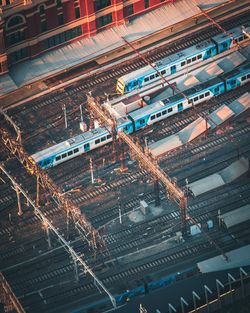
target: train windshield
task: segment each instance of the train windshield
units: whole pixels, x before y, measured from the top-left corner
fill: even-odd
[[[116,87],[116,91],[121,94],[124,94],[124,83],[123,79],[119,78],[121,79],[118,79]]]

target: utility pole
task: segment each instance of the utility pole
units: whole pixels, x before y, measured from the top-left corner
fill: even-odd
[[[91,180],[92,186],[94,184],[94,180],[93,165],[93,161],[91,157],[90,160],[90,166]]]
[[[67,121],[67,117],[66,106],[64,102],[63,104],[63,110],[64,114],[65,128],[67,129],[68,126]]]
[[[83,116],[82,107],[82,103],[80,106],[80,117],[82,124],[83,122]]]

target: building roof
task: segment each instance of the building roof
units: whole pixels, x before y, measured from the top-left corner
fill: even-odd
[[[192,192],[194,196],[198,196],[206,192],[207,192],[231,182],[239,177],[248,171],[249,167],[248,161],[247,159],[242,157],[238,160],[229,165],[229,166],[218,172],[205,177],[190,184],[189,183],[189,188]]]
[[[135,19],[128,24],[117,26],[101,32],[94,36],[89,38],[85,38],[55,50],[49,51],[33,59],[18,64],[12,67],[9,73],[1,77],[1,81],[0,94],[3,94],[22,86],[26,85],[57,72],[94,58],[124,45],[122,37],[131,42],[142,38],[196,15],[201,14],[199,6],[206,10],[216,7],[224,3],[229,2],[229,0],[181,0],[167,5],[145,14]],[[13,80],[15,85],[10,86],[6,89],[6,82]]]
[[[250,220],[250,204],[245,205],[237,209],[226,213],[221,215],[221,218],[226,226],[228,228],[232,227],[247,221]]]
[[[201,262],[197,263],[197,265],[201,272],[204,273],[219,271],[227,269],[239,267],[246,266],[250,265],[250,245],[247,245],[240,248],[227,252],[226,254],[228,258],[228,262],[220,255],[206,260]]]

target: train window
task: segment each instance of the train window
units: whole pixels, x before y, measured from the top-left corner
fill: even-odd
[[[58,161],[62,158],[61,157],[60,155],[56,157],[56,161]]]
[[[166,70],[162,70],[160,73],[162,74],[160,75],[165,75],[166,74]]]
[[[183,108],[183,103],[178,103],[178,110],[182,110]]]
[[[101,138],[101,142],[104,142],[106,140],[106,136]]]
[[[204,94],[202,94],[198,97],[201,99],[205,98],[204,97]]]
[[[159,73],[157,73],[156,72],[155,77],[158,77],[159,75]]]
[[[150,80],[150,79],[151,78],[147,77],[145,78],[144,79],[145,83],[146,82]]]
[[[222,46],[225,50],[227,47],[227,43],[223,43]]]
[[[88,150],[90,148],[90,144],[88,143],[84,145],[84,150]]]
[[[160,112],[156,114],[157,119],[158,118],[162,115],[161,114]]]
[[[151,118],[151,120],[154,120],[155,119],[155,115],[152,115]]]
[[[247,80],[245,79],[248,77],[244,76],[242,78],[241,76],[241,81]]]
[[[73,151],[69,151],[68,153],[68,157],[69,156],[73,154]]]
[[[219,91],[219,87],[218,86],[214,88],[214,92],[218,92]]]
[[[155,75],[151,75],[150,78],[150,80],[155,78]]]
[[[188,104],[191,104],[192,103],[192,99],[189,99],[188,102]]]
[[[64,158],[68,155],[65,153],[63,155],[62,153],[62,158]]]
[[[187,64],[190,64],[191,63],[191,59],[188,59],[187,62]]]
[[[96,139],[98,140],[95,140],[95,144],[99,144],[100,143],[100,139]]]
[[[201,53],[200,55],[197,56],[197,59],[201,59],[202,57]]]
[[[145,120],[143,119],[141,119],[140,122],[141,125],[145,123]]]
[[[205,95],[205,97],[209,96],[209,92],[206,92]]]
[[[193,57],[192,60],[192,62],[196,61],[196,57]]]
[[[79,152],[79,148],[77,148],[73,150],[73,153],[75,153]]]
[[[167,110],[163,110],[165,111],[162,111],[162,115],[166,115],[167,114]]]
[[[169,108],[168,110],[168,114],[169,113],[173,111],[173,108]]]
[[[181,61],[181,67],[185,66],[186,62],[187,61],[183,61],[182,63]]]
[[[242,36],[238,38],[238,42],[240,42],[244,40],[244,37]]]
[[[250,74],[247,74],[247,79],[249,79],[250,78]]]
[[[109,133],[107,136],[107,139],[110,139],[112,137]]]
[[[194,99],[194,102],[198,100],[198,97],[194,97],[193,101]]]

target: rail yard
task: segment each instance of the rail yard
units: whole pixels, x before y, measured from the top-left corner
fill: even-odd
[[[134,54],[122,57],[114,64],[84,68],[84,78],[65,84],[67,74],[43,79],[43,83],[54,91],[19,102],[2,101],[0,119],[1,124],[0,157],[0,271],[3,276],[0,281],[5,288],[3,292],[8,300],[3,306],[3,312],[51,313],[56,312],[103,313],[131,305],[134,299],[145,296],[162,287],[203,275],[198,263],[218,256],[228,265],[232,261],[231,252],[250,245],[249,215],[244,221],[231,227],[226,226],[226,214],[245,206],[249,209],[250,199],[249,161],[250,155],[250,108],[249,35],[245,30],[244,42],[231,40],[235,47],[223,54],[189,68],[173,77],[163,77],[157,88],[142,90],[136,87],[132,94],[117,95],[116,86],[118,78],[146,66],[145,59],[160,77],[155,64],[164,58],[173,55],[222,33],[230,39],[232,28],[250,29],[249,9],[225,17],[218,24],[213,20],[206,26],[165,44],[163,40],[147,47],[147,51],[134,49]],[[154,105],[153,100],[163,103],[166,98],[159,100],[161,94],[166,89],[172,93],[171,97],[182,95],[190,106],[187,110],[179,106],[178,113],[142,127],[136,131],[136,119],[132,117]],[[92,149],[84,145],[85,153],[70,149],[64,162],[64,150],[58,152],[56,146],[63,141],[68,150],[78,135],[84,136],[88,130],[96,131],[105,128],[107,143]],[[195,106],[193,94],[186,91],[208,82],[220,80],[224,90]],[[175,141],[174,135],[184,130],[189,139],[181,145],[155,157],[151,148],[167,137]],[[220,63],[231,64],[232,54],[237,52],[242,54],[242,64],[233,64],[231,68],[214,76],[211,70],[209,79],[197,82],[198,73],[203,73],[207,68],[218,67]],[[112,115],[118,105],[136,98],[138,108],[121,117],[134,129],[130,132],[118,123],[117,115]],[[51,148],[59,153],[53,157],[60,163],[51,163],[44,157],[43,163],[36,163],[35,154]],[[195,312],[196,306],[190,303],[184,311],[182,302],[173,306],[168,302],[160,312]],[[191,125],[199,118],[204,118],[205,125],[195,138]],[[249,285],[249,266],[239,260],[239,266]],[[209,308],[207,299],[200,300],[198,312],[203,312]],[[240,68],[238,86],[227,83]],[[158,312],[146,308],[134,306],[133,312]],[[182,81],[189,78],[195,82],[181,90]],[[234,102],[237,111],[228,113]],[[210,179],[212,187],[202,182]],[[213,128],[210,120],[216,114]],[[165,108],[171,108],[167,99]],[[223,183],[217,183],[219,174]],[[202,190],[196,195],[197,186]],[[86,128],[80,130],[79,123]]]

